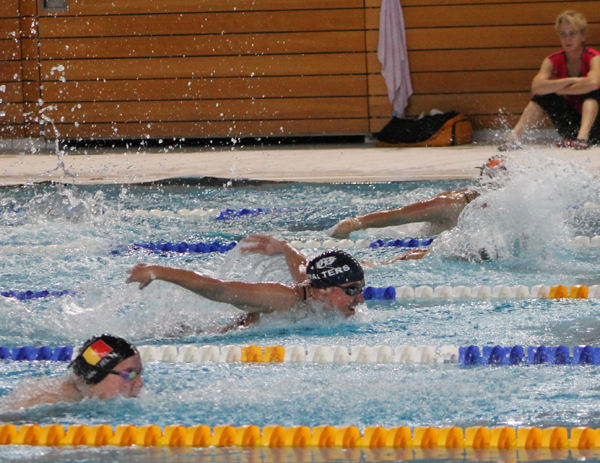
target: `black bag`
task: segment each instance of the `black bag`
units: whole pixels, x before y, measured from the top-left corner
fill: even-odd
[[[395,117],[390,120],[377,136],[379,146],[399,145],[434,146],[446,146],[466,143],[470,142],[472,130],[471,124],[467,120],[465,116],[454,111],[445,113],[425,116],[419,119],[403,119]],[[456,124],[460,124],[460,132],[457,137],[456,128]]]

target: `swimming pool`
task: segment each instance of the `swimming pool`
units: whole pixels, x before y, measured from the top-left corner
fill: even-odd
[[[127,269],[140,262],[151,262],[202,271],[212,275],[256,281],[264,278],[288,281],[282,259],[240,255],[238,249],[223,253],[158,253],[126,247],[134,243],[237,241],[248,233],[271,233],[289,240],[327,239],[325,230],[345,216],[421,201],[443,190],[468,186],[471,182],[455,181],[366,184],[249,184],[230,186],[224,181],[211,186],[201,184],[85,187],[42,186],[0,189],[1,260],[2,290],[67,290],[75,294],[22,301],[0,297],[1,344],[10,347],[26,345],[78,345],[93,334],[108,332],[125,337],[140,345],[345,345],[432,345],[595,345],[600,329],[600,301],[595,299],[455,300],[367,301],[354,318],[343,319],[326,315],[269,315],[257,327],[221,335],[216,331],[237,310],[209,302],[166,283],[154,283],[143,292],[124,284]],[[596,366],[519,366],[467,368],[444,364],[246,364],[178,362],[145,364],[145,390],[139,399],[48,406],[1,414],[1,422],[50,424],[169,425],[264,425],[400,426],[579,426],[600,427],[600,406]],[[423,261],[405,261],[366,270],[367,284],[372,286],[475,285],[598,284],[597,248],[579,249],[572,244],[574,235],[600,233],[591,203],[600,203],[594,183],[580,165],[548,163],[535,180],[526,168],[504,191],[490,191],[478,213],[470,214],[437,251]],[[57,450],[11,447],[7,458],[29,458],[36,461],[86,461],[103,456],[147,460],[163,456],[131,449],[121,454],[113,449]],[[0,394],[4,396],[27,376],[60,375],[66,367],[62,362],[0,362]],[[262,213],[224,220],[179,214],[143,214],[138,211],[224,210],[269,209]],[[470,247],[489,246],[499,251],[500,259],[489,262],[471,262],[453,257]],[[400,252],[395,248],[355,248],[348,250],[357,257],[378,261]],[[224,456],[205,449],[193,453],[193,458],[224,461],[244,458],[244,450]],[[396,238],[399,232],[360,232],[356,237]],[[172,460],[192,458],[189,454],[167,456]],[[327,456],[310,454],[314,462]],[[311,257],[321,251],[306,249]]]

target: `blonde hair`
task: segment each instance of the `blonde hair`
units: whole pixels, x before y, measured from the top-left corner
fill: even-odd
[[[576,29],[581,33],[587,33],[587,21],[585,17],[580,13],[574,10],[566,10],[559,15],[556,20],[555,24],[555,28],[558,33],[560,28],[560,27],[563,22],[567,23]]]

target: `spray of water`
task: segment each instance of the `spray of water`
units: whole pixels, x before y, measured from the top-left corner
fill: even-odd
[[[87,222],[102,217],[106,210],[104,203],[104,194],[99,189],[94,195],[85,192],[81,193],[71,188],[61,185],[57,185],[56,187],[35,196],[26,206],[27,213],[29,218],[36,221],[69,221],[73,223],[82,222]]]
[[[482,194],[464,210],[457,227],[439,236],[435,251],[438,255],[476,261],[483,260],[518,261],[534,265],[547,265],[562,253],[570,251],[576,231],[584,226],[585,216],[583,205],[590,202],[598,203],[600,195],[597,179],[583,165],[549,158],[542,152],[530,152],[507,162],[508,170],[493,179],[482,179],[480,187]]]

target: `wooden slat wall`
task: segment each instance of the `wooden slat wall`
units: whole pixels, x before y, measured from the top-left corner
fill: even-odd
[[[42,13],[42,0],[0,0],[0,139],[33,136],[80,138],[131,138],[362,134],[379,131],[389,119],[392,111],[377,55],[380,0],[69,0],[68,12]],[[589,45],[600,49],[600,9],[598,0],[567,1],[481,0],[402,0],[414,93],[406,112],[411,116],[434,109],[466,112],[477,128],[511,127],[529,99],[530,83],[545,56],[560,47],[553,25],[556,15],[567,8],[582,11],[589,18]]]
[[[41,15],[39,19],[40,63],[43,101],[52,108],[44,114],[55,121],[45,127],[46,137],[89,138],[132,138],[349,134],[368,133],[369,125],[363,0],[195,0],[105,1],[75,0],[70,3],[68,12]]]
[[[561,47],[553,26],[556,16],[566,9],[574,9],[583,13],[589,21],[588,45],[598,49],[600,44],[600,3],[596,0],[572,2],[554,1],[525,2],[520,0],[402,0],[412,81],[414,93],[407,108],[407,115],[414,116],[435,108],[443,111],[456,110],[468,114],[476,129],[512,127],[530,98],[530,85],[545,56]],[[370,130],[377,133],[389,119],[391,108],[377,55],[380,0],[365,0],[368,59]]]
[[[23,103],[23,91],[21,67],[21,56],[20,9],[19,0],[0,0],[0,138],[22,138],[24,134]]]

